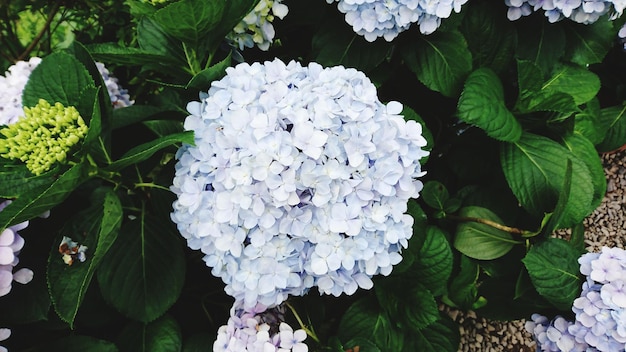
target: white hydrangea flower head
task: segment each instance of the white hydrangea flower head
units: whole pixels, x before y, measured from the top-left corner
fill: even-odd
[[[275,30],[272,23],[276,17],[282,19],[288,14],[288,7],[279,0],[261,0],[251,12],[243,18],[227,36],[228,39],[235,43],[239,50],[256,46],[260,49],[266,51],[273,42],[275,35]]]
[[[286,64],[277,59],[270,62],[249,64],[243,63],[229,69],[222,80],[213,82],[207,94],[201,95],[202,102],[189,102],[185,128],[195,132],[195,146],[183,146],[177,153],[176,174],[171,188],[178,198],[173,205],[172,218],[191,249],[201,249],[214,275],[221,277],[226,284],[226,292],[249,309],[259,303],[268,306],[278,305],[290,295],[302,295],[315,285],[323,294],[352,294],[359,288],[372,288],[371,277],[378,274],[388,275],[401,258],[400,251],[406,247],[412,234],[413,218],[406,213],[408,198],[417,198],[423,184],[415,178],[423,176],[419,160],[428,154],[420,125],[414,121],[405,121],[400,114],[403,106],[398,102],[380,103],[375,87],[362,72],[340,66],[325,69],[315,62],[303,67],[294,60]]]
[[[0,125],[7,125],[15,123],[19,118],[23,116],[22,94],[25,86],[32,72],[42,59],[38,57],[34,57],[27,61],[20,61],[10,67],[4,76],[0,76],[0,109]],[[120,108],[134,104],[126,90],[120,87],[117,83],[117,78],[113,77],[102,63],[96,63],[98,69],[102,76],[110,96],[112,104],[114,108]]]
[[[325,0],[329,3],[338,2],[337,6],[340,12],[344,13],[346,22],[351,25],[355,32],[371,42],[381,37],[388,41],[392,41],[398,34],[406,30],[413,24],[418,24],[422,34],[431,34],[440,26],[441,20],[449,17],[453,11],[457,13],[461,11],[461,7],[468,0]]]
[[[7,228],[0,232],[0,297],[6,295],[11,291],[13,281],[17,282],[21,284],[26,284],[32,280],[34,273],[29,269],[23,268],[13,272],[14,268],[18,265],[19,261],[18,255],[24,244],[24,239],[17,233],[28,226],[28,221],[15,225]],[[10,200],[5,200],[0,203],[0,211],[10,204]]]
[[[0,342],[4,341],[9,338],[11,334],[11,330],[7,328],[0,328]],[[2,346],[0,346],[0,352],[8,352],[8,349]]]
[[[601,17],[606,14],[611,14],[611,19],[621,16],[623,10],[626,5],[626,1],[620,0],[520,0],[505,0],[505,4],[509,7],[507,17],[512,21],[531,14],[535,11],[543,10],[549,22],[553,23],[566,18],[575,22],[585,24],[590,24],[595,22]]]
[[[231,309],[231,315],[226,325],[222,326],[218,329],[218,335],[213,347],[213,352],[308,352],[308,346],[303,342],[307,336],[306,332],[301,329],[295,330],[285,322],[285,310],[283,305],[268,309],[262,305],[258,305],[250,309],[244,309],[236,303]]]
[[[532,315],[532,322],[526,323],[526,329],[533,334],[541,351],[625,351],[626,345],[626,251],[619,248],[603,247],[600,253],[587,253],[579,258],[580,272],[587,277],[583,284],[580,296],[574,300],[572,310],[575,315],[575,322],[567,322],[561,316],[550,322],[546,317],[536,314]]]

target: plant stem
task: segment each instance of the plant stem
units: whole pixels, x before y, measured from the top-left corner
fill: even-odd
[[[136,188],[144,187],[147,188],[154,188],[164,190],[169,192],[171,190],[168,188],[154,183],[138,182],[140,183],[135,183],[134,186]]]
[[[308,336],[310,336],[316,343],[321,344],[320,340],[312,329],[310,329],[306,326],[305,325],[299,315],[295,309],[289,302],[285,302],[286,306],[290,309],[292,313],[298,322],[301,328],[306,332]]]
[[[514,234],[520,235],[523,237],[533,237],[538,233],[531,231],[525,230],[504,225],[498,223],[494,221],[486,219],[473,217],[465,217],[448,214],[446,214],[446,218],[457,221],[464,222],[474,222],[483,224],[497,229],[503,231]]]
[[[54,17],[60,8],[61,3],[60,1],[55,3],[50,11],[43,28],[39,32],[33,40],[28,46],[25,50],[16,60],[23,60],[30,55],[30,54],[35,47],[41,40],[43,36],[47,31]]]

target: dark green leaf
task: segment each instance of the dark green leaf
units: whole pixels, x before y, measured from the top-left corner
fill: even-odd
[[[166,33],[178,39],[183,42],[189,43],[195,46],[200,43],[201,39],[220,22],[224,12],[225,2],[219,1],[191,0],[181,0],[170,4],[156,12],[153,17],[156,22],[163,28]]]
[[[600,103],[597,97],[586,104],[585,105],[584,109],[579,113],[575,115],[575,120],[574,131],[581,134],[588,139],[595,145],[599,144],[604,138],[611,122],[609,114],[603,114],[602,111],[606,111],[615,107],[606,108],[601,111]]]
[[[359,300],[353,303],[348,309],[343,316],[339,326],[338,333],[339,337],[343,344],[358,337],[364,338],[374,343],[377,347],[383,351],[401,351],[403,347],[403,338],[401,334],[394,329],[394,325],[389,317],[385,314],[381,312],[374,298],[368,297]]]
[[[206,352],[207,346],[211,346],[215,341],[215,336],[208,333],[199,333],[189,337],[189,338],[185,339],[183,346],[183,352]]]
[[[606,35],[609,33],[614,33],[612,21],[606,21],[600,20],[591,24],[583,25],[572,25],[567,28],[566,33],[569,38],[565,57],[572,62],[583,66],[591,64],[601,63],[609,50],[613,45],[613,38],[616,36]]]
[[[123,330],[120,336],[117,340],[121,352],[174,352],[181,351],[182,347],[182,336],[180,328],[177,322],[170,315],[166,315],[156,320],[146,324],[138,322],[132,322]]]
[[[347,342],[345,344],[338,352],[344,352],[350,350],[354,351],[357,350],[360,352],[382,352],[382,350],[374,343],[367,338],[359,336],[354,338]]]
[[[116,63],[124,65],[136,65],[151,64],[159,62],[162,63],[177,63],[178,61],[173,57],[169,55],[165,55],[162,51],[156,52],[141,48],[126,47],[113,43],[104,43],[100,44],[93,44],[88,47],[91,54],[97,59],[103,61]]]
[[[516,51],[517,57],[522,60],[528,60],[539,66],[544,72],[548,73],[552,71],[552,68],[564,54],[566,45],[565,34],[560,24],[549,24],[542,16],[537,16],[521,23],[518,29],[518,43]]]
[[[53,182],[53,178],[54,170],[42,174],[38,176],[33,174],[26,166],[24,163],[16,163],[0,157],[0,198],[9,199],[18,198],[20,194],[27,193],[33,190],[40,189]]]
[[[127,317],[143,322],[150,322],[161,316],[179,297],[185,279],[185,268],[184,255],[181,244],[174,229],[166,228],[159,225],[159,220],[143,212],[138,218],[127,222],[123,225],[118,238],[101,264],[97,274],[103,296],[110,304]]]
[[[41,63],[33,70],[24,89],[22,104],[26,107],[32,107],[36,105],[40,99],[44,99],[53,106],[57,101],[66,107],[79,105],[81,95],[86,87],[95,87],[95,84],[86,68],[74,57],[64,52],[58,52],[50,55],[43,59]]]
[[[509,186],[522,206],[530,213],[539,216],[553,210],[564,183],[568,158],[572,160],[573,180],[577,180],[572,185],[570,200],[560,226],[567,227],[579,222],[593,211],[591,204],[594,192],[592,180],[586,165],[575,156],[566,148],[549,138],[525,132],[519,142],[502,144],[501,151],[501,162],[505,177]]]
[[[486,224],[476,222],[470,219],[482,219],[503,225],[501,219],[488,209],[479,207],[472,206],[462,208],[459,214],[460,217],[468,220],[463,222],[458,225],[454,241],[454,247],[462,253],[471,258],[482,260],[490,260],[498,258],[509,252],[515,244],[520,244],[524,241],[514,239],[512,235],[507,232]]]
[[[430,226],[427,230],[424,242],[421,247],[411,273],[419,278],[419,282],[436,295],[443,291],[445,287],[452,270],[452,252],[450,246],[446,237],[442,230],[434,226]]]
[[[150,120],[142,122],[144,125],[159,137],[163,137],[169,135],[171,135],[184,132],[184,126],[181,121],[173,120]]]
[[[575,132],[562,137],[562,144],[574,155],[585,164],[589,172],[593,186],[593,198],[590,207],[597,208],[600,204],[606,192],[607,183],[601,159],[597,151],[592,143],[580,133]]]
[[[471,73],[465,82],[464,88],[458,103],[458,117],[470,124],[475,125],[482,129],[491,137],[498,140],[512,142],[516,141],[521,137],[522,129],[520,124],[505,105],[504,94],[501,82],[494,72],[488,68],[481,68]]]
[[[51,297],[56,311],[60,318],[72,326],[94,273],[100,262],[117,237],[122,220],[122,206],[117,196],[112,189],[100,189],[93,197],[91,206],[78,214],[65,226],[56,242],[60,243],[63,236],[69,237],[87,247],[86,262],[75,261],[72,265],[65,265],[57,248],[52,248],[48,261],[47,277]]]
[[[475,262],[464,255],[460,255],[460,271],[454,275],[450,281],[447,297],[450,300],[458,307],[463,310],[471,310],[477,299],[477,295],[478,291],[477,287],[477,283],[479,272],[479,267]]]
[[[625,115],[626,109],[626,105],[621,106],[617,106],[604,109],[601,111],[603,121],[610,121],[608,129],[602,142],[597,145],[597,149],[604,152],[612,151],[626,144],[626,119]]]
[[[62,174],[46,185],[36,189],[31,189],[26,193],[22,194],[3,210],[0,214],[0,229],[28,220],[32,219],[49,210],[67,198],[74,189],[88,178],[86,174],[86,165],[81,163],[73,166]]]
[[[315,57],[315,61],[325,66],[330,66],[343,65],[347,67],[353,67],[366,72],[373,69],[386,59],[389,54],[390,46],[386,42],[382,41],[367,42],[363,37],[356,34],[348,27],[343,23],[332,24],[332,22],[327,25],[322,26],[320,31],[313,37],[312,46],[313,56]]]
[[[439,210],[443,210],[446,202],[449,198],[449,193],[446,187],[441,183],[437,181],[429,181],[424,184],[421,194],[422,198],[426,204],[435,209]]]
[[[114,109],[112,117],[112,129],[115,129],[128,126],[133,124],[144,120],[162,111],[163,110],[155,106],[141,105],[134,105],[119,109]]]
[[[585,68],[571,65],[559,65],[553,72],[551,77],[541,86],[541,93],[549,96],[555,93],[564,93],[572,96],[576,104],[579,105],[586,103],[596,96],[600,88],[600,81],[598,76]]]
[[[567,204],[570,198],[572,179],[572,163],[570,159],[568,159],[562,188],[558,195],[558,199],[553,213],[548,213],[544,218],[544,222],[547,221],[542,227],[541,232],[544,236],[549,236],[557,229],[558,229],[567,208]]]
[[[578,262],[579,252],[563,240],[554,238],[547,238],[546,240],[532,247],[524,259],[522,260],[527,269],[533,283],[537,291],[557,308],[565,311],[569,311],[575,298],[578,297],[581,287],[582,282],[579,276],[579,266]]]
[[[472,58],[463,35],[459,32],[455,31],[449,32],[436,32],[428,36],[421,36],[415,45],[403,49],[404,59],[408,66],[417,76],[420,81],[430,89],[441,93],[446,96],[451,97],[456,96],[461,90],[462,85],[466,77],[470,73],[472,66]]]
[[[220,79],[225,75],[226,69],[230,66],[231,62],[231,58],[230,53],[225,59],[208,68],[203,70],[197,74],[187,83],[186,87],[187,89],[192,88],[199,89],[203,91],[207,90],[210,86],[211,82]]]
[[[118,171],[130,165],[146,160],[160,150],[178,143],[182,143],[193,144],[194,142],[193,132],[190,131],[164,136],[138,146],[133,148],[127,152],[117,160],[110,164],[106,169],[110,171]]]
[[[438,320],[424,329],[417,331],[410,335],[405,335],[406,344],[402,352],[424,351],[443,352],[457,352],[460,344],[460,335],[458,325],[442,313],[439,320]]]
[[[182,44],[170,35],[164,32],[163,28],[153,19],[149,17],[142,18],[137,27],[137,40],[141,49],[149,53],[170,58],[164,61],[159,61],[159,63],[164,64],[174,62],[184,66],[187,66],[187,61],[184,55]],[[170,69],[177,65],[167,65]]]
[[[109,352],[117,352],[118,348],[112,342],[94,338],[94,337],[79,335],[70,335],[59,340],[49,343],[44,346],[42,346],[44,350],[51,351],[80,352],[88,351]]]

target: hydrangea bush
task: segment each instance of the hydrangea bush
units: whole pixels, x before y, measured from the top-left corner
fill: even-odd
[[[0,5],[0,146],[0,341],[9,350],[188,351],[459,351],[459,328],[441,307],[474,311],[491,319],[528,319],[540,350],[621,350],[624,344],[623,250],[604,248],[601,253],[586,253],[582,222],[600,203],[607,189],[600,153],[616,150],[626,143],[623,5],[620,1],[390,1],[120,0],[62,3],[39,0]],[[567,240],[552,237],[557,229],[571,229]]]

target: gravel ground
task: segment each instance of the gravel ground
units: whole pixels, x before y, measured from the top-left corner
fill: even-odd
[[[607,192],[600,206],[584,221],[585,229],[585,241],[588,251],[598,252],[604,246],[626,248],[626,149],[615,153],[602,155],[607,181]],[[532,352],[536,350],[536,345],[531,336],[524,328],[524,320],[506,322],[492,321],[479,317],[472,311],[465,313],[443,307],[460,326],[461,340],[459,352],[496,352],[500,351],[525,352]]]

